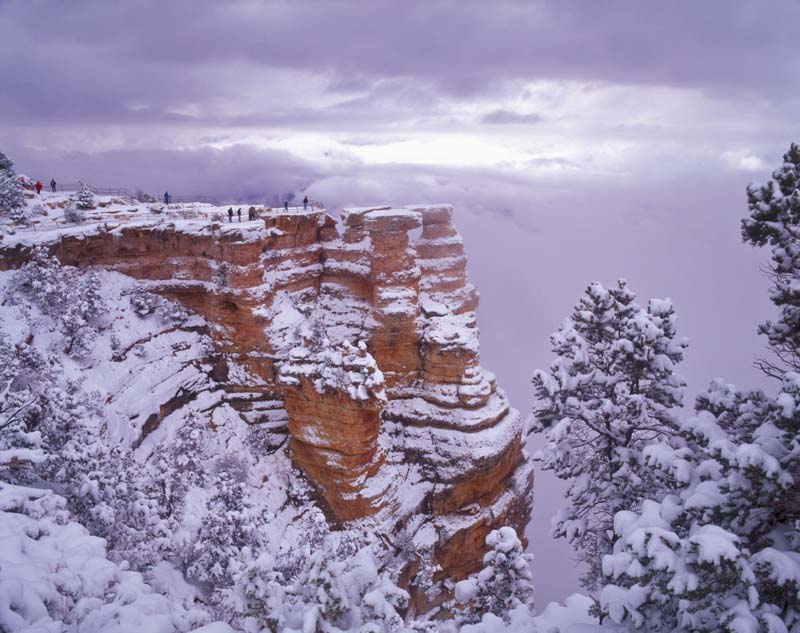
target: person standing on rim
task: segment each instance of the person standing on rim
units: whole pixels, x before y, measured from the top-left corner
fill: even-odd
[[[232,207],[229,207],[228,212],[229,223],[232,223],[233,211]]]
[[[304,210],[307,210],[309,199],[308,201],[308,196],[306,195],[303,200]]]
[[[288,201],[287,199],[284,203],[284,211],[288,213]]]
[[[170,197],[168,191],[165,191],[163,196],[164,198],[164,202],[167,206],[169,203]]]
[[[50,184],[52,192],[55,193],[56,191],[56,182],[54,178],[52,180],[51,178]]]

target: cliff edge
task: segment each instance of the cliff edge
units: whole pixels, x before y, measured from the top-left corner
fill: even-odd
[[[296,213],[270,213],[255,222],[220,223],[214,215],[144,222],[118,215],[75,226],[35,232],[20,231],[0,242],[0,269],[16,268],[29,259],[34,244],[44,246],[65,265],[108,268],[142,281],[150,291],[179,302],[213,324],[212,379],[246,423],[264,429],[264,451],[285,450],[308,477],[331,523],[366,521],[400,554],[410,547],[416,554],[403,561],[402,581],[411,590],[413,612],[422,613],[439,603],[448,591],[429,591],[433,581],[462,578],[479,568],[487,532],[507,524],[523,534],[531,512],[532,469],[523,456],[522,422],[491,374],[480,366],[477,318],[478,293],[467,277],[463,242],[453,226],[451,205],[346,209],[337,219],[317,209]],[[184,385],[138,426],[132,444],[138,445],[166,414],[196,397],[191,385]]]

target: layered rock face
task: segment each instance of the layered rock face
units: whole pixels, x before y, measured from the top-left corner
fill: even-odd
[[[247,422],[267,429],[274,439],[268,450],[279,450],[287,436],[292,461],[306,473],[330,519],[336,522],[370,519],[398,550],[413,549],[402,574],[411,591],[413,611],[424,612],[444,597],[443,591],[425,591],[432,580],[463,577],[479,567],[488,531],[509,524],[522,535],[530,514],[532,471],[522,454],[522,422],[490,372],[480,367],[476,315],[478,293],[468,279],[462,240],[454,229],[450,205],[349,209],[337,220],[320,211],[270,215],[263,224],[221,225],[198,222],[156,227],[120,227],[62,238],[47,247],[67,265],[105,265],[144,281],[150,289],[184,304],[216,325],[215,377],[229,393],[227,399]],[[0,267],[17,266],[28,257],[29,248],[0,249]]]

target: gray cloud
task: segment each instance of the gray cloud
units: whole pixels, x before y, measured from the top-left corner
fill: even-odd
[[[0,116],[31,120],[112,120],[132,123],[163,121],[176,124],[186,119],[174,111],[192,103],[212,110],[219,99],[236,99],[274,80],[273,72],[281,69],[327,76],[333,90],[404,99],[408,78],[434,85],[439,93],[461,96],[492,93],[501,82],[522,79],[567,79],[691,87],[760,99],[796,99],[800,70],[796,60],[796,24],[800,18],[800,5],[792,0],[777,0],[766,7],[755,0],[662,3],[649,1],[632,4],[618,0],[596,3],[508,3],[447,2],[402,4],[385,2],[271,3],[184,1],[166,3],[147,0],[131,4],[8,0],[0,5]],[[281,109],[291,120],[290,112],[310,105],[294,102]],[[138,103],[148,107],[132,109]]]
[[[535,124],[540,122],[544,119],[541,115],[534,113],[520,113],[505,109],[497,109],[485,114],[481,119],[481,123],[488,124]]]

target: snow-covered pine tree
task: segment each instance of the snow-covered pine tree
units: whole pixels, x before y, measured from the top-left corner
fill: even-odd
[[[570,316],[551,338],[553,351],[557,356],[548,371],[536,370],[533,380],[537,402],[532,417],[532,430],[545,433],[546,446],[534,455],[544,468],[569,483],[565,507],[554,519],[553,536],[565,538],[573,545],[586,569],[581,582],[587,590],[596,591],[602,586],[602,558],[613,550],[613,517],[620,510],[638,509],[644,498],[659,498],[667,484],[643,462],[643,449],[651,442],[670,437],[678,431],[674,410],[681,405],[685,380],[675,372],[675,365],[681,361],[687,342],[676,338],[675,313],[669,300],[652,300],[642,309],[623,280],[608,290],[597,282],[590,285]]]
[[[259,518],[255,515],[247,493],[246,480],[247,464],[234,454],[225,454],[217,459],[213,494],[208,503],[208,510],[196,539],[191,548],[187,569],[188,574],[195,579],[219,588],[231,585],[243,547],[256,545]]]
[[[672,475],[676,489],[661,501],[646,502],[641,512],[620,512],[615,519],[615,552],[604,560],[604,571],[611,581],[601,593],[602,608],[613,620],[649,631],[736,632],[745,631],[800,632],[800,418],[800,334],[800,296],[795,287],[798,278],[800,222],[800,149],[794,143],[770,182],[761,187],[748,187],[749,217],[742,222],[743,241],[759,246],[772,246],[771,299],[779,309],[777,320],[760,326],[777,358],[760,364],[768,375],[782,378],[781,388],[775,399],[758,392],[741,392],[717,380],[696,402],[696,415],[680,426],[682,443],[652,445],[645,450],[648,464]]]
[[[332,633],[357,630],[366,633],[392,633],[402,630],[403,619],[400,614],[408,606],[409,594],[398,587],[391,571],[380,566],[374,550],[376,545],[370,542],[360,533],[348,530],[330,531],[320,510],[312,506],[295,530],[287,530],[281,543],[246,561],[238,574],[236,589],[228,595],[241,595],[244,600],[237,600],[235,610],[243,617],[248,617],[254,625],[276,633],[289,630],[299,630]],[[243,558],[251,555],[247,547]]]
[[[750,185],[747,190],[748,205],[751,216],[742,220],[742,234],[744,241],[755,246],[770,245],[772,262],[769,276],[773,283],[770,295],[771,301],[780,309],[778,322],[768,321],[759,326],[759,331],[768,337],[769,346],[779,359],[779,364],[763,359],[760,366],[770,375],[779,376],[788,368],[795,371],[800,370],[800,290],[800,286],[797,282],[800,277],[800,146],[793,143],[783,158],[783,165],[773,172],[771,180],[760,186]]]
[[[46,456],[41,447],[42,443],[41,434],[31,430],[31,414],[37,410],[39,398],[38,389],[26,383],[25,376],[24,357],[5,335],[0,332],[0,476],[3,480],[17,483],[26,479],[29,472],[29,467],[43,462]]]
[[[24,221],[25,217],[24,212],[25,202],[24,204],[23,188],[17,179],[13,166],[13,162],[0,151],[0,214],[8,214],[17,221]]]
[[[33,299],[42,312],[59,320],[62,332],[65,336],[66,352],[75,357],[85,356],[91,349],[96,335],[95,322],[105,309],[100,290],[100,280],[96,273],[83,273],[72,267],[62,266],[57,258],[49,256],[45,248],[35,248],[29,261],[24,264],[14,278],[14,287]]]
[[[95,207],[95,201],[93,192],[86,184],[79,180],[78,189],[75,195],[75,202],[78,209],[85,210],[91,209]]]
[[[4,153],[0,152],[0,171],[13,171],[13,163]]]
[[[604,559],[604,570],[611,582],[601,591],[602,609],[616,622],[647,631],[736,633],[740,631],[791,632],[800,631],[800,536],[794,480],[787,466],[799,460],[792,456],[787,437],[796,433],[800,419],[800,375],[787,373],[779,398],[773,402],[760,392],[740,392],[718,381],[696,401],[696,414],[680,427],[687,444],[678,450],[656,443],[645,450],[650,465],[670,473],[680,485],[660,502],[647,501],[640,512],[619,512],[615,519],[615,552]]]
[[[153,470],[160,475],[154,479],[154,484],[158,489],[158,498],[163,511],[170,515],[176,515],[183,504],[187,493],[193,488],[205,485],[208,474],[205,466],[206,456],[205,450],[206,442],[204,436],[205,424],[200,413],[195,410],[190,410],[183,423],[176,432],[173,441],[159,445],[155,450],[150,460]]]
[[[468,605],[467,621],[478,622],[487,612],[502,618],[507,624],[509,611],[523,605],[533,610],[533,585],[528,558],[514,529],[507,525],[489,533],[485,539],[489,550],[483,558],[483,569],[477,574],[466,580],[459,582],[456,586],[456,597],[459,602]]]

